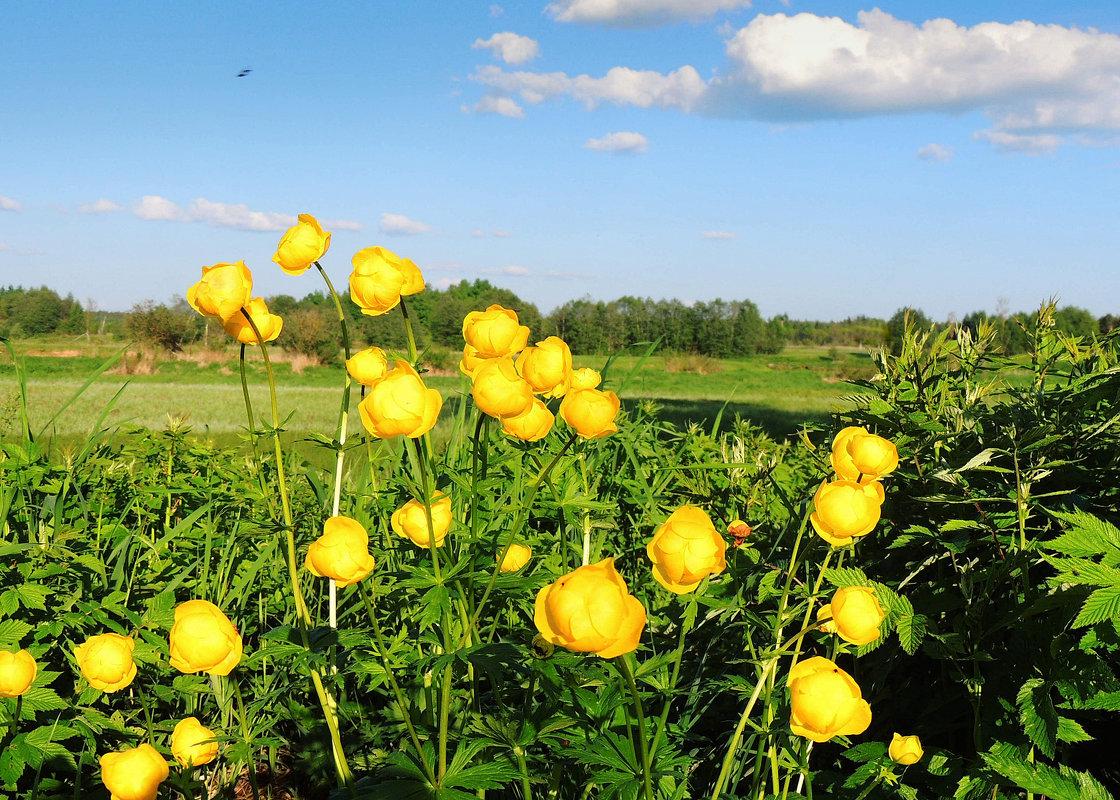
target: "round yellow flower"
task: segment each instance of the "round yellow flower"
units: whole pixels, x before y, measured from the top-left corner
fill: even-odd
[[[278,337],[282,329],[283,321],[281,317],[270,313],[263,298],[254,298],[247,303],[245,307],[265,342],[271,342]],[[234,315],[223,321],[223,327],[228,334],[242,344],[257,344],[257,337],[250,323],[240,311]]]
[[[410,438],[418,438],[432,429],[436,423],[443,402],[438,390],[427,388],[414,368],[407,361],[397,360],[394,368],[372,386],[366,397],[359,405],[359,413],[366,430],[373,436],[384,439],[404,435]]]
[[[191,716],[183,719],[176,725],[171,736],[171,751],[174,758],[184,767],[199,766],[212,762],[217,756],[219,745],[217,741],[206,741],[215,739],[215,733],[201,724],[196,717]]]
[[[570,384],[570,389],[594,389],[598,387],[602,380],[600,373],[593,369],[584,367],[573,371],[571,375]]]
[[[202,279],[187,289],[187,301],[199,314],[224,320],[239,314],[242,307],[249,303],[252,290],[252,275],[242,260],[232,264],[222,263],[202,268]]]
[[[133,659],[134,639],[115,633],[105,633],[88,638],[83,644],[77,646],[74,651],[74,656],[83,675],[93,687],[107,693],[115,692],[131,684],[138,672]]]
[[[37,663],[27,650],[19,650],[18,652],[0,651],[0,697],[14,698],[26,693],[31,686],[37,674]]]
[[[812,657],[795,665],[789,674],[788,683],[791,695],[791,729],[794,734],[808,738],[815,742],[825,742],[838,735],[853,735],[863,733],[871,723],[871,710],[856,682],[833,662],[823,657]]]
[[[556,418],[540,398],[533,398],[533,402],[527,410],[520,414],[502,418],[502,429],[504,433],[526,442],[534,442],[543,438],[550,432]]]
[[[511,356],[525,348],[530,331],[527,326],[520,325],[516,312],[498,305],[491,305],[484,312],[472,311],[466,315],[463,322],[463,335],[466,343],[475,348],[480,358],[493,358]]]
[[[850,426],[841,430],[834,439],[831,454],[832,467],[840,479],[868,484],[891,472],[897,467],[898,459],[897,449],[889,440],[869,433],[866,429],[856,426]]]
[[[560,415],[568,425],[584,438],[598,438],[606,436],[618,430],[615,420],[620,408],[619,397],[612,391],[604,392],[597,389],[572,389],[565,396],[560,407]]]
[[[287,274],[300,275],[323,256],[330,246],[331,232],[324,232],[316,218],[308,214],[299,214],[297,224],[289,229],[282,238],[273,259]]]
[[[145,743],[135,748],[104,754],[99,760],[102,772],[102,782],[111,793],[111,800],[154,800],[157,796],[161,783],[168,778],[170,770],[166,761],[152,745]]]
[[[614,568],[613,557],[594,564],[582,566],[555,582],[542,588],[536,597],[534,621],[539,632],[551,643],[578,652],[592,652],[604,658],[612,658],[637,649],[647,621],[646,612],[640,601],[629,594],[625,581]]]
[[[530,385],[534,393],[550,397],[561,397],[568,391],[572,372],[572,356],[569,346],[559,337],[551,336],[532,347],[526,347],[517,358],[516,365],[521,375]]]
[[[516,572],[523,568],[528,562],[531,556],[531,548],[522,544],[515,543],[510,545],[503,559],[501,560],[499,568],[501,572]]]
[[[879,627],[885,616],[880,604],[875,595],[874,590],[868,587],[841,587],[836,590],[828,607],[834,631],[839,637],[852,644],[859,645],[867,644],[879,638],[880,634]]]
[[[721,573],[726,567],[726,543],[715,528],[708,515],[696,506],[683,506],[672,513],[665,523],[658,527],[647,546],[647,554],[653,565],[653,576],[660,585],[672,592],[682,594],[695,590],[702,580],[709,575]]]
[[[410,540],[419,547],[428,548],[431,540],[425,506],[413,498],[391,515],[391,526],[395,533]],[[452,521],[452,504],[450,496],[438,491],[433,498],[431,505],[431,533],[434,537],[436,548],[442,547]]]
[[[383,315],[398,305],[402,296],[413,295],[424,290],[424,281],[421,271],[411,260],[400,257],[390,251],[380,247],[370,247],[357,252],[352,259],[353,271],[349,279],[350,297],[360,308],[363,314],[373,316]]]
[[[369,347],[358,352],[345,362],[348,373],[358,383],[367,386],[371,386],[386,375],[388,370],[387,356],[384,350],[378,347]]]
[[[211,675],[227,676],[241,659],[243,651],[241,636],[226,615],[215,605],[208,601],[197,599],[185,602],[176,607],[174,617],[175,621],[170,633],[170,663],[173,668],[185,673],[205,672]]]
[[[851,543],[853,539],[863,536],[870,532],[879,521],[881,510],[881,487],[877,482],[865,485],[846,480],[839,480],[822,484],[814,498],[815,508],[810,518],[814,530],[833,546],[841,547]]]
[[[889,757],[895,762],[905,766],[912,765],[921,759],[924,753],[919,737],[915,735],[903,736],[895,732],[888,750]]]
[[[304,566],[315,576],[332,578],[342,587],[361,581],[374,569],[375,561],[368,551],[368,532],[358,521],[344,516],[334,516],[325,522],[323,535],[309,546]]]
[[[480,357],[476,348],[469,344],[464,346],[462,358],[459,363],[459,369],[465,375],[473,379],[477,368],[489,360]]]
[[[534,399],[532,386],[517,373],[513,361],[507,358],[488,359],[476,369],[472,384],[472,395],[478,408],[486,414],[495,417],[515,416],[526,412],[532,407]]]

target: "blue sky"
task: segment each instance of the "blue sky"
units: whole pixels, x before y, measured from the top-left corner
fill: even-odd
[[[334,235],[323,266],[344,286],[354,251],[377,243],[414,260],[435,286],[483,276],[547,310],[571,298],[752,299],[766,316],[838,320],[858,313],[884,317],[911,303],[938,320],[980,309],[1032,309],[1051,295],[1099,314],[1120,312],[1120,4],[1113,2],[811,2],[795,0],[568,0],[491,3],[389,2],[19,3],[5,8],[0,41],[0,284],[47,285],[108,310],[183,293],[206,265],[243,259],[253,271],[258,295],[303,294],[320,289],[316,275],[286,276],[271,261],[278,239],[299,212],[315,214]]]

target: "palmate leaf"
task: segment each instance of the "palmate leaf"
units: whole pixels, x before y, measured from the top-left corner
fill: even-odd
[[[1073,624],[1076,628],[1095,624],[1107,619],[1120,620],[1120,584],[1095,590],[1086,600]]]
[[[1071,529],[1055,539],[1042,543],[1043,547],[1072,556],[1087,557],[1097,555],[1120,556],[1120,530],[1115,526],[1083,511],[1067,512],[1051,511],[1050,513],[1070,525]]]

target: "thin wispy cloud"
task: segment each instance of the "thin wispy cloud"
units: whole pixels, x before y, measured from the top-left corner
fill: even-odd
[[[229,204],[201,198],[194,198],[185,209],[170,199],[155,195],[147,195],[131,205],[134,215],[145,220],[204,223],[213,226],[249,231],[268,232],[283,232],[296,223],[296,216],[292,214],[252,210],[246,204]],[[325,222],[326,227],[348,230],[362,230],[362,225],[345,219]],[[104,205],[111,201],[98,201],[86,207],[78,207],[84,213],[100,213],[115,210]]]
[[[610,133],[600,138],[591,138],[583,145],[587,149],[617,153],[645,153],[648,149],[648,139],[642,133],[622,131]]]
[[[336,230],[359,231],[363,230],[364,226],[358,222],[350,220],[340,219],[342,220],[321,220],[321,225],[328,230]]]
[[[494,34],[486,40],[479,38],[472,44],[472,49],[489,49],[494,57],[499,59],[508,64],[518,65],[526,63],[540,56],[540,50],[539,43],[534,39],[507,31]]]
[[[737,238],[737,234],[732,232],[715,230],[701,231],[699,237],[710,240],[729,240]]]
[[[585,280],[594,277],[589,273],[570,271],[546,270],[543,274],[545,277],[562,280]]]
[[[78,205],[77,209],[80,213],[87,214],[98,214],[119,212],[125,210],[122,206],[110,200],[104,198],[100,198],[91,203]]]
[[[507,231],[501,230],[495,230],[487,231],[480,229],[475,229],[470,232],[471,236],[475,238],[484,238],[489,236],[497,238],[508,238],[513,235]]]
[[[517,265],[508,265],[508,266],[497,268],[487,268],[479,270],[481,274],[492,275],[500,275],[520,277],[529,276],[533,274],[531,269]]]
[[[0,195],[0,210],[17,212],[22,210],[22,204],[18,201],[12,198]]]
[[[6,242],[0,242],[0,252],[10,252],[22,256],[40,255],[44,253],[43,249],[35,248],[30,248],[18,249]]]
[[[504,15],[505,12],[503,7],[497,4],[492,4],[489,8],[489,16],[492,18],[496,18]]]
[[[387,235],[419,235],[431,231],[431,226],[420,221],[411,219],[406,216],[392,213],[382,213],[379,228],[380,232]]]
[[[1059,148],[1064,143],[1062,137],[1052,134],[1022,134],[998,130],[986,130],[975,133],[974,138],[988,142],[1005,152],[1039,155],[1050,153]]]
[[[682,20],[699,21],[721,12],[733,11],[748,8],[752,5],[751,0],[558,0],[546,6],[545,12],[557,21],[625,27],[650,27]]]
[[[953,148],[936,143],[932,143],[919,148],[916,154],[919,159],[929,162],[948,162],[953,158],[954,154]]]

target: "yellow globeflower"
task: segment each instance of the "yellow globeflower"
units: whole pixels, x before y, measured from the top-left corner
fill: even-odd
[[[359,383],[366,386],[371,386],[386,375],[388,370],[387,355],[381,347],[369,347],[358,352],[344,362],[350,376]]]
[[[314,216],[307,214],[299,214],[298,223],[287,231],[282,238],[273,259],[287,274],[300,275],[325,254],[330,245],[331,233],[323,231],[319,223]]]
[[[683,506],[672,513],[665,523],[658,527],[647,546],[647,554],[653,565],[653,575],[659,584],[678,595],[694,591],[706,576],[722,572],[726,567],[725,555],[726,543],[715,528],[709,516],[700,508],[693,506]]]
[[[614,568],[613,557],[594,564],[583,566],[540,590],[536,598],[534,621],[539,632],[551,643],[578,652],[592,652],[604,658],[612,658],[637,649],[647,621],[646,612],[640,601],[629,593],[625,581]]]
[[[904,736],[895,732],[888,750],[889,757],[895,762],[905,766],[914,764],[921,759],[924,753],[919,737],[915,735]]]
[[[600,373],[593,369],[584,367],[573,371],[571,375],[570,386],[571,389],[594,389],[598,387],[602,380]]]
[[[828,607],[834,632],[847,642],[857,645],[867,644],[879,638],[880,634],[879,627],[885,615],[875,595],[874,590],[868,587],[841,587],[836,590]]]
[[[104,754],[99,760],[102,772],[102,782],[111,793],[111,800],[154,800],[159,792],[160,784],[168,778],[170,770],[166,761],[152,745],[145,743],[135,748]]]
[[[176,607],[174,617],[175,621],[170,633],[170,663],[173,668],[185,673],[205,672],[211,675],[227,676],[241,659],[243,651],[242,639],[233,624],[217,606],[208,601],[197,599],[185,602]]]
[[[559,337],[551,336],[532,347],[526,347],[517,358],[516,366],[523,378],[531,385],[533,392],[548,397],[561,397],[568,391],[572,372],[572,356],[569,346]]]
[[[612,391],[604,392],[597,389],[572,389],[565,396],[560,407],[560,415],[568,425],[584,438],[598,438],[606,436],[617,431],[616,417],[620,409],[619,397]]]
[[[834,470],[840,479],[869,484],[894,470],[898,463],[898,455],[894,444],[888,440],[870,433],[864,427],[850,426],[841,430],[834,439],[831,454],[831,462]]]
[[[472,395],[478,408],[486,414],[495,417],[517,416],[526,412],[532,407],[534,399],[532,386],[517,373],[513,361],[508,358],[494,358],[484,362],[476,369],[472,384]]]
[[[871,711],[857,683],[833,662],[823,657],[813,657],[796,664],[789,673],[788,684],[791,695],[791,729],[794,734],[808,738],[815,742],[825,742],[838,735],[853,735],[863,733],[871,723]]]
[[[472,311],[466,315],[463,322],[463,335],[466,343],[475,348],[480,358],[493,358],[511,356],[525,348],[530,331],[528,327],[520,324],[516,312],[498,305],[491,305],[484,312]]]
[[[531,548],[523,544],[513,543],[508,549],[500,564],[499,568],[501,572],[516,572],[523,568],[528,562],[531,556]]]
[[[478,349],[469,344],[466,344],[463,351],[463,355],[459,363],[459,369],[465,375],[473,379],[479,366],[489,360],[478,356]]]
[[[504,433],[526,442],[534,442],[543,438],[550,432],[556,418],[540,398],[533,398],[533,404],[521,414],[502,418],[502,429]]]
[[[343,516],[334,516],[325,522],[323,535],[309,546],[304,566],[314,575],[334,579],[340,587],[355,583],[363,579],[374,569],[375,561],[368,551],[368,531],[356,520]]]
[[[427,388],[414,368],[406,361],[396,360],[394,369],[389,371],[385,377],[375,383],[359,406],[359,412],[366,430],[373,436],[384,439],[404,435],[410,438],[417,438],[428,432],[436,423],[443,402],[438,390]]]
[[[222,263],[202,268],[202,279],[187,289],[187,302],[199,313],[205,316],[216,317],[224,320],[239,314],[242,307],[249,303],[252,290],[252,275],[242,260],[232,264]]]
[[[245,307],[265,342],[271,342],[278,337],[282,329],[283,321],[281,317],[270,313],[263,298],[252,298]],[[241,311],[223,321],[223,327],[228,334],[242,344],[257,344],[257,336],[249,322],[245,318]]]
[[[124,688],[131,684],[138,672],[133,659],[134,639],[115,633],[105,633],[88,638],[83,644],[77,646],[74,651],[74,656],[83,675],[93,687],[110,694]]]
[[[411,260],[403,258],[382,247],[370,247],[357,252],[352,259],[353,271],[349,279],[350,297],[360,308],[363,314],[372,316],[383,315],[398,305],[402,297],[418,293],[424,289],[424,281],[421,271]]]
[[[810,517],[810,521],[815,531],[833,546],[841,547],[851,543],[853,539],[863,536],[872,531],[880,519],[882,496],[882,489],[878,483],[863,485],[848,480],[838,480],[830,483],[822,483],[814,498],[815,509]]]
[[[431,540],[425,506],[413,498],[391,515],[391,526],[395,533],[410,540],[419,547],[428,548]],[[442,547],[452,521],[452,503],[450,497],[441,492],[436,492],[431,504],[431,532],[434,536],[435,548]]]
[[[196,717],[191,716],[183,719],[176,725],[171,736],[171,748],[172,754],[179,764],[185,767],[205,765],[213,761],[217,756],[219,745],[217,741],[206,741],[215,739],[215,733],[201,724]]]
[[[17,652],[0,651],[0,697],[14,698],[26,693],[31,686],[37,674],[37,663],[28,651],[22,649]]]

